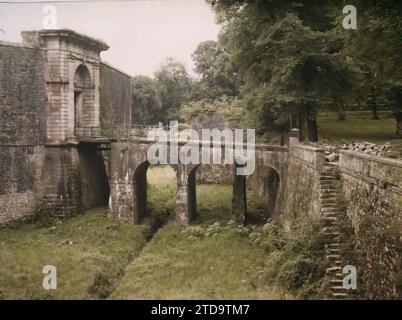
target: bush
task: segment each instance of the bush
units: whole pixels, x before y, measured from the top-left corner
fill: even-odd
[[[59,222],[58,218],[54,216],[54,214],[45,201],[42,201],[35,209],[33,214],[32,221],[34,224],[41,228],[44,228],[52,226]]]
[[[272,282],[282,288],[301,298],[322,298],[325,294],[324,281],[327,264],[325,258],[325,245],[323,236],[321,234],[321,224],[319,220],[306,217],[290,234],[285,234],[279,226],[273,223],[267,223],[263,228],[259,242],[268,252],[271,252],[270,271],[270,277]]]

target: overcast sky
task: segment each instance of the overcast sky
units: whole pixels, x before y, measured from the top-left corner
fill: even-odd
[[[112,1],[92,3],[71,3],[55,4],[57,11],[57,28],[69,28],[105,41],[111,48],[102,54],[102,59],[132,75],[141,74],[152,76],[167,57],[173,57],[185,64],[191,75],[194,67],[190,56],[199,42],[207,40],[216,40],[219,29],[215,22],[214,13],[204,0],[156,0],[148,1],[137,0],[133,1]],[[16,42],[21,42],[20,31],[25,30],[42,30],[44,4],[2,4],[0,0],[0,40]],[[10,0],[18,2],[22,0]]]

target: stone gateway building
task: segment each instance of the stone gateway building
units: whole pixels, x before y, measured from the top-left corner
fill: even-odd
[[[0,225],[29,217],[44,202],[55,215],[67,217],[79,214],[90,208],[109,204],[109,216],[131,223],[140,223],[146,214],[146,172],[148,168],[147,151],[150,142],[140,137],[131,126],[131,77],[101,61],[99,53],[109,49],[105,43],[70,30],[23,31],[21,44],[0,42]],[[366,267],[362,277],[376,297],[391,298],[398,296],[398,282],[401,278],[402,248],[400,234],[402,219],[402,203],[397,201],[402,197],[402,161],[347,151],[340,152],[340,163],[326,163],[324,150],[298,143],[298,131],[293,131],[287,146],[256,145],[256,171],[248,179],[255,192],[266,200],[270,215],[301,219],[309,214],[322,219],[323,233],[326,237],[326,257],[331,264],[328,270],[333,295],[342,297],[346,295],[342,284],[344,260],[340,250],[342,240],[339,223],[340,217],[346,216],[353,227]],[[197,211],[195,175],[199,166],[178,164],[174,168],[177,174],[176,221],[189,224]],[[231,168],[233,176],[229,179],[233,184],[232,211],[238,222],[246,222],[246,177],[235,175],[235,168]],[[383,230],[396,231],[391,236]]]
[[[101,41],[82,35],[70,30],[44,30],[38,32],[34,31],[22,32],[23,44],[0,42],[0,151],[0,223],[5,223],[19,219],[31,214],[39,203],[44,199],[56,214],[66,216],[77,214],[84,210],[108,203],[109,193],[107,174],[107,157],[104,157],[101,135],[103,130],[117,124],[128,126],[131,122],[131,78],[126,74],[100,61],[100,53],[110,48]]]

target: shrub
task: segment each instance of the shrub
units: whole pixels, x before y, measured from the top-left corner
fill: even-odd
[[[35,209],[32,218],[32,222],[36,225],[41,228],[44,228],[52,226],[59,222],[59,219],[57,218],[49,207],[46,201],[42,201]]]
[[[260,244],[271,253],[270,257],[270,277],[272,282],[281,288],[290,292],[296,296],[303,298],[320,298],[324,296],[324,281],[327,264],[325,258],[325,245],[323,236],[321,234],[321,224],[319,220],[305,217],[290,234],[285,234],[279,226],[271,222],[265,225],[261,234]]]

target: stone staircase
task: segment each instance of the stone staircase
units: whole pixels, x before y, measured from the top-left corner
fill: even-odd
[[[320,175],[320,188],[321,214],[323,221],[323,233],[326,238],[326,243],[325,247],[326,255],[326,259],[330,262],[330,267],[326,270],[331,292],[331,297],[335,299],[342,299],[347,298],[347,290],[342,286],[344,275],[342,272],[343,264],[341,253],[340,251],[341,237],[338,226],[338,220],[341,213],[338,201],[342,197],[341,188],[341,182],[339,176],[337,164],[328,163],[323,166]]]

